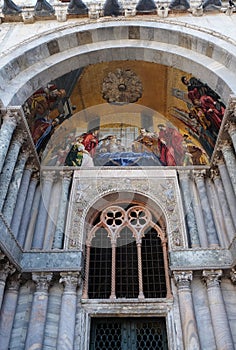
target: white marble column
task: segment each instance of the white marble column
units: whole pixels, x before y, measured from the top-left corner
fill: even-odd
[[[194,171],[194,176],[200,199],[203,216],[208,242],[210,247],[217,247],[219,246],[219,242],[211,210],[209,202],[205,185],[205,171]]]
[[[66,273],[61,273],[61,277],[59,281],[61,283],[63,283],[64,287],[61,304],[60,322],[59,327],[58,335],[57,350],[64,350],[65,348],[68,350],[73,350],[74,346],[75,327],[76,315],[77,293],[76,293],[78,285],[81,281],[80,273],[76,272],[64,272]]]
[[[234,345],[226,311],[221,289],[220,286],[220,279],[222,275],[222,270],[203,270],[203,278],[206,284],[210,310],[211,314],[213,328],[217,347],[218,350],[230,350],[234,349]]]
[[[178,171],[180,185],[183,196],[184,209],[184,213],[187,225],[190,240],[190,244],[192,248],[200,247],[200,243],[198,234],[198,230],[196,221],[194,211],[192,200],[193,196],[191,196],[190,185],[189,187],[190,176],[189,171]]]
[[[20,280],[21,274],[17,272],[16,272],[8,279],[5,293],[2,305],[2,307],[0,315],[0,346],[1,349],[9,349],[9,346],[12,328],[15,315],[18,297],[18,293],[20,285]]]
[[[221,146],[221,150],[227,167],[229,176],[231,180],[232,186],[235,194],[236,196],[236,160],[235,156],[231,143],[227,141],[225,141]]]
[[[22,178],[20,185],[20,186],[17,197],[15,208],[12,219],[11,224],[11,228],[15,236],[16,238],[17,236],[19,227],[22,217],[24,207],[27,194],[29,188],[30,180],[32,173],[33,169],[31,165],[26,165]]]
[[[187,350],[199,350],[201,349],[199,340],[197,327],[195,318],[191,287],[191,283],[193,276],[192,271],[174,271],[173,273],[175,282],[177,287],[179,302],[180,313],[183,338],[184,348]]]
[[[36,187],[38,183],[39,179],[39,175],[37,171],[32,176],[25,201],[23,208],[23,212],[21,214],[21,222],[19,219],[19,222],[15,222],[14,231],[16,237],[19,243],[23,248],[24,246],[25,240],[30,219],[33,202],[35,194]]]
[[[7,152],[11,141],[12,135],[16,127],[17,123],[17,114],[15,113],[8,112],[3,118],[3,122],[0,131],[0,173],[1,173]]]
[[[53,183],[55,179],[55,172],[43,172],[42,174],[43,178],[42,191],[38,214],[36,223],[32,245],[33,250],[34,249],[42,249],[44,241],[46,225],[47,223],[49,208],[51,198],[51,194]]]
[[[68,172],[62,171],[60,173],[62,185],[61,186],[61,193],[60,202],[57,220],[56,224],[56,228],[54,238],[53,245],[53,249],[62,249],[63,247],[63,243],[65,230],[66,216],[66,212],[68,204],[69,187],[70,187],[72,172]]]
[[[19,190],[22,177],[26,162],[29,156],[29,151],[26,150],[21,152],[18,158],[16,165],[14,169],[13,174],[4,204],[3,209],[3,214],[8,224],[10,225],[14,211],[17,199],[18,192]]]
[[[217,169],[212,169],[211,173],[215,188],[217,193],[218,199],[222,212],[223,215],[222,220],[224,222],[227,234],[228,242],[231,243],[235,236],[235,227],[232,218],[230,210],[225,193],[218,169],[216,168]]]
[[[12,176],[18,157],[20,149],[25,139],[23,133],[21,134],[17,133],[19,134],[14,135],[13,139],[9,148],[5,161],[0,178],[0,210],[2,210],[4,203],[4,201],[6,197]]]
[[[4,293],[5,289],[6,281],[9,275],[13,274],[15,271],[16,270],[14,266],[11,264],[6,260],[2,258],[5,256],[1,255],[2,259],[0,261],[0,309],[1,309]]]
[[[29,324],[26,337],[25,345],[25,349],[33,349],[38,350],[42,349],[44,336],[46,317],[47,312],[48,296],[48,290],[49,284],[52,278],[52,273],[46,273],[40,272],[38,273],[33,273],[32,276],[33,281],[36,283],[36,290],[33,296],[33,298],[30,317]]]
[[[217,163],[218,168],[220,173],[220,175],[225,193],[229,207],[231,214],[231,216],[235,226],[236,228],[236,197],[234,193],[230,178],[229,177],[228,171],[224,162],[222,158],[218,158]]]

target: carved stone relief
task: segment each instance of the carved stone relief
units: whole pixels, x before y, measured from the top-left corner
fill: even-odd
[[[98,211],[98,203],[102,203],[104,207],[112,205],[111,201],[108,203],[104,198],[106,195],[114,193],[127,193],[128,200],[132,203],[132,195],[138,194],[145,198],[145,205],[155,211],[155,205],[158,212],[164,216],[166,224],[166,232],[170,251],[187,247],[186,240],[186,235],[183,216],[183,212],[180,200],[180,196],[175,171],[173,171],[171,175],[158,177],[158,171],[155,171],[155,177],[146,178],[146,176],[135,177],[135,171],[132,171],[132,174],[128,173],[126,178],[123,171],[117,178],[117,171],[115,176],[106,176],[107,172],[100,171],[99,177],[91,177],[91,170],[89,175],[89,171],[78,171],[74,177],[71,200],[67,222],[65,248],[70,248],[81,249],[85,241],[86,232],[91,229],[90,224],[86,218],[89,210]]]

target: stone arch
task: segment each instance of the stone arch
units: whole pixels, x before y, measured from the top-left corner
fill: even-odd
[[[63,26],[34,39],[24,43],[19,43],[10,52],[6,52],[0,68],[1,94],[2,101],[4,106],[15,105],[21,105],[33,92],[46,83],[72,70],[96,63],[114,60],[125,60],[129,59],[142,60],[172,66],[185,71],[204,79],[209,85],[219,93],[226,103],[230,94],[236,92],[236,79],[232,79],[232,72],[236,70],[236,55],[234,43],[217,33],[211,33],[201,28],[197,30],[189,24],[186,34],[186,25],[173,22],[166,23],[159,21],[155,22],[143,21],[138,24],[134,21],[126,20],[117,22],[104,20],[105,22],[93,23],[86,25],[73,25],[69,27]],[[6,84],[8,86],[7,93],[4,88]]]
[[[187,240],[186,231],[183,219],[183,210],[181,205],[179,189],[175,171],[159,171],[149,169],[148,177],[144,170],[138,171],[133,178],[131,174],[128,179],[124,171],[120,170],[116,170],[116,175],[107,169],[95,173],[90,170],[82,170],[75,172],[71,200],[72,204],[68,214],[67,222],[65,246],[66,249],[75,247],[82,250],[86,239],[86,234],[90,229],[96,215],[105,208],[119,203],[132,203],[146,206],[153,215],[157,221],[161,222],[162,230],[166,232],[170,251],[187,247]]]

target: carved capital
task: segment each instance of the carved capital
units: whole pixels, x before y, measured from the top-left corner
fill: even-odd
[[[56,177],[56,172],[54,171],[42,171],[42,175],[44,183],[45,181],[49,182],[53,182],[55,181],[57,176]]]
[[[206,283],[207,287],[208,288],[215,287],[219,287],[221,281],[222,271],[223,270],[203,270],[202,277],[203,277],[203,281]]]
[[[40,273],[32,273],[32,279],[36,284],[36,291],[39,292],[47,292],[48,290],[49,285],[54,274],[50,273],[38,272]]]
[[[236,123],[232,121],[230,121],[226,123],[225,126],[225,130],[228,131],[228,132],[231,137],[236,134]]]
[[[64,292],[70,292],[75,293],[77,288],[81,283],[81,276],[80,272],[64,272],[60,274],[61,276],[59,283],[62,283],[64,286]]]
[[[213,181],[216,179],[220,178],[220,176],[219,169],[217,168],[213,168],[211,169],[210,170],[210,176]]]
[[[226,152],[230,150],[231,152],[232,148],[232,143],[228,140],[224,140],[219,147],[224,155],[224,152]]]
[[[73,175],[73,171],[61,171],[59,172],[60,178],[64,181],[69,181],[67,182],[71,181],[72,175]]]
[[[179,179],[182,180],[189,180],[191,176],[191,174],[190,170],[178,170]]]
[[[206,171],[205,169],[203,170],[197,170],[193,171],[193,174],[195,181],[204,180],[204,179],[206,176]]]
[[[175,271],[173,272],[174,280],[176,285],[179,290],[182,289],[190,289],[191,282],[193,277],[193,272],[191,271]]]
[[[4,282],[5,282],[8,276],[9,275],[13,274],[16,270],[16,268],[8,261],[1,261],[0,266],[0,280]]]
[[[14,133],[12,141],[12,143],[19,143],[17,144],[22,145],[27,138],[27,134],[26,132],[22,132],[22,130],[17,131],[16,133]]]
[[[14,291],[18,291],[19,287],[20,287],[21,279],[21,273],[17,272],[16,272],[8,279],[7,284],[8,291],[9,290]]]

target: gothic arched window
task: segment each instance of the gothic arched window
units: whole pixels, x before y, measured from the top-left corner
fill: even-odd
[[[126,210],[120,206],[110,206],[102,211],[93,228],[87,235],[86,246],[85,273],[85,277],[83,293],[83,298],[88,299],[127,298],[164,298],[170,296],[170,287],[168,275],[168,268],[166,242],[166,237],[161,229],[152,219],[152,215],[148,209],[137,205],[133,205]]]

